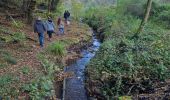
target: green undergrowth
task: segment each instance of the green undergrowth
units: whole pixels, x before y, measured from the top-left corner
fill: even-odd
[[[27,74],[31,71],[30,70],[28,66],[24,66],[21,70],[23,74],[29,75]]]
[[[21,29],[22,28],[24,27],[24,23],[21,21],[17,21],[19,20],[15,21],[14,21],[11,23],[12,27]]]
[[[42,77],[37,80],[36,80],[29,84],[24,85],[22,88],[22,89],[24,92],[28,92],[29,93],[29,97],[33,100],[44,100],[44,98],[52,98],[54,96],[55,98],[55,93],[54,86],[53,82],[50,76],[44,76]]]
[[[54,64],[55,63],[48,61],[50,60],[47,60],[43,54],[39,54],[38,57],[39,60],[41,61],[44,72],[43,76],[42,74],[38,79],[32,81],[31,83],[23,85],[22,87],[22,91],[28,93],[30,98],[30,99],[35,100],[44,100],[46,97],[46,99],[50,99],[55,98],[55,91],[54,84],[56,76],[54,75],[57,73],[62,69],[58,68],[60,67]],[[25,73],[29,72],[28,71],[28,70],[29,69],[25,68],[21,70]]]
[[[155,22],[153,17],[147,24],[137,40],[132,39],[132,37],[138,28],[142,19],[132,15],[119,12],[119,7],[115,9],[107,8],[109,9],[91,9],[85,14],[87,14],[84,19],[84,22],[88,23],[92,27],[99,32],[105,35],[105,41],[101,46],[95,57],[90,62],[87,68],[86,73],[87,71],[86,87],[88,88],[90,95],[98,96],[104,99],[114,99],[119,96],[126,95],[132,95],[144,93],[154,93],[155,89],[155,84],[158,82],[164,82],[165,80],[170,78],[170,65],[170,37],[169,30],[164,27],[161,27],[165,24],[157,25],[158,21]],[[101,95],[94,95],[93,92],[96,92],[90,88],[92,83],[94,84],[93,88],[98,88],[100,91],[97,92]]]
[[[6,62],[13,65],[17,64],[17,59],[13,57],[10,55],[4,54],[3,57]]]
[[[42,65],[43,73],[40,77],[34,80],[28,84],[23,85],[22,87],[22,91],[29,94],[30,99],[35,100],[53,99],[55,99],[56,98],[55,93],[54,85],[58,85],[57,84],[53,84],[57,81],[58,76],[59,78],[58,73],[59,73],[63,72],[64,66],[64,55],[65,57],[67,53],[66,48],[69,47],[74,44],[79,44],[80,39],[74,38],[78,40],[76,41],[75,42],[72,38],[68,37],[70,38],[62,39],[64,40],[55,41],[50,44],[49,45],[46,49],[41,52],[37,54],[37,59],[39,59]],[[29,73],[29,69],[26,66],[21,69],[21,70],[23,74],[25,74]],[[91,37],[87,35],[87,37],[88,37],[90,38]],[[87,29],[87,26],[86,27]]]
[[[5,64],[1,62],[0,67],[0,69],[3,68],[7,67],[7,64]]]
[[[3,28],[0,27],[1,28],[0,31],[1,33],[2,31],[3,35],[0,35],[0,40],[5,42],[8,43],[21,43],[25,41],[26,40],[26,36],[25,33],[21,32],[13,32],[9,31],[9,29],[2,27]]]
[[[48,46],[48,51],[53,54],[57,56],[60,56],[61,57],[65,55],[66,53],[65,47],[63,43],[61,42],[55,42],[51,44]]]
[[[8,63],[13,65],[17,64],[17,59],[11,55],[12,54],[8,52],[3,50],[0,50],[0,56],[2,60]],[[3,63],[0,65],[4,66],[7,64]]]
[[[19,81],[18,77],[14,76],[16,75],[9,74],[5,74],[5,75],[0,76],[0,96],[4,98],[5,99],[10,99],[11,95],[12,97],[16,97],[19,93],[19,92],[14,85],[13,87],[12,84],[14,84],[14,83]]]

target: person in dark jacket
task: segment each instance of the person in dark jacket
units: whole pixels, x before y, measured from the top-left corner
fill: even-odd
[[[44,33],[46,32],[46,28],[42,20],[41,21],[41,17],[38,17],[34,24],[34,33],[38,33],[40,46],[43,47],[44,41]]]
[[[70,22],[69,21],[70,13],[67,9],[64,13],[65,23],[67,26]]]
[[[70,13],[71,12],[67,11],[67,19],[69,19],[70,15]]]
[[[64,15],[65,23],[67,21],[68,15],[67,10],[66,12],[65,10]]]

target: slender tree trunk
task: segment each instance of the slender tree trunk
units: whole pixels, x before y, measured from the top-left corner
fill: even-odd
[[[21,10],[22,10],[24,14],[24,18],[28,17],[27,16],[28,4],[28,0],[23,0]]]
[[[135,45],[135,53],[134,51],[135,55],[136,61],[139,61],[140,60],[139,55],[139,50],[140,52],[139,47],[139,43],[138,39],[139,41],[139,36],[142,31],[143,31],[144,27],[146,24],[148,20],[150,12],[152,5],[152,0],[148,0],[147,3],[147,5],[144,18],[141,23],[137,31],[134,35],[133,37]],[[138,64],[137,62],[136,64]]]
[[[35,8],[36,2],[35,0],[30,0],[28,4],[27,15],[27,20],[28,24],[32,24],[33,20],[33,13]]]
[[[48,13],[52,12],[51,11],[51,0],[48,0]]]
[[[148,0],[147,3],[147,8],[146,9],[144,18],[141,23],[137,31],[134,36],[136,38],[138,38],[141,32],[143,31],[144,27],[148,20],[150,12],[152,5],[152,0]]]

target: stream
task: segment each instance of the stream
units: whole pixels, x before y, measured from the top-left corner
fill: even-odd
[[[89,63],[90,59],[92,59],[95,55],[96,52],[99,48],[101,43],[100,42],[94,34],[92,38],[93,42],[92,40],[92,45],[90,46],[86,49],[82,50],[81,55],[82,53],[82,58],[78,59],[75,63],[69,66],[65,67],[65,72],[73,72],[74,74],[74,76],[72,77],[66,78],[64,81],[63,98],[63,100],[88,100],[88,97],[86,93],[85,85],[84,80],[85,80],[85,76],[84,72],[87,64]]]

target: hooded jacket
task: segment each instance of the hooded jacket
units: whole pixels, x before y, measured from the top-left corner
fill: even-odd
[[[41,20],[36,20],[34,24],[34,32],[39,33],[44,33],[46,30],[46,28],[44,24]]]
[[[47,32],[48,31],[54,31],[55,27],[54,23],[52,22],[54,21],[48,20],[46,23]]]

